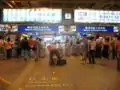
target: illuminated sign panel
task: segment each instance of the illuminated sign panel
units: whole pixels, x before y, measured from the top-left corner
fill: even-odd
[[[65,13],[65,19],[69,20],[70,19],[72,18],[71,13]]]
[[[5,25],[0,24],[0,32],[3,31],[4,31],[5,33],[6,29]]]
[[[18,27],[18,31],[21,32],[47,32],[56,31],[54,32],[58,31],[58,26],[31,26],[33,25],[29,26],[25,25],[21,25],[19,26]]]
[[[81,9],[77,9],[75,10],[74,11],[74,21],[77,23],[81,22],[82,23],[120,23],[120,11],[109,11],[95,10]]]
[[[12,25],[4,24],[0,24],[0,32],[8,32],[6,31],[13,32],[17,32],[18,30],[18,29],[17,25]]]
[[[49,23],[60,23],[62,20],[62,10],[60,9],[44,9],[40,8],[42,9],[3,9],[3,21],[6,22],[34,22]]]
[[[79,32],[114,32],[114,27],[112,26],[76,26],[76,31]]]

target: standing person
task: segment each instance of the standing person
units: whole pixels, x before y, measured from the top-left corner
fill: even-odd
[[[97,58],[101,58],[102,56],[102,43],[100,38],[99,35],[95,38],[97,38],[96,41],[96,50],[95,55]]]
[[[4,59],[5,57],[5,53],[4,42],[1,36],[0,37],[0,58]],[[3,56],[4,56],[4,57],[3,58]]]
[[[21,46],[22,56],[26,62],[28,58],[28,56],[29,52],[28,54],[29,50],[29,46],[28,42],[27,37],[23,37],[25,38],[21,40]]]
[[[92,38],[91,36],[91,39],[88,44],[89,57],[89,63],[91,64],[95,64],[95,55],[96,43],[93,36]]]
[[[32,36],[31,36],[29,40],[28,39],[28,43],[30,48],[30,57],[35,58],[36,45],[36,40],[34,40]]]
[[[16,57],[19,58],[21,55],[21,49],[20,42],[20,38],[18,37],[17,36],[15,40],[15,44],[16,48],[15,46],[16,53]]]
[[[39,38],[37,38],[36,41],[35,45],[36,43],[36,52],[35,56],[36,54],[35,61],[38,61],[40,57],[40,54],[41,44],[39,40]]]
[[[38,57],[43,58],[44,58],[46,54],[46,46],[42,39],[39,39],[40,45],[40,56]]]
[[[116,53],[115,44],[115,39],[113,37],[111,41],[112,54],[112,56],[113,61],[116,57]]]
[[[60,54],[61,57],[65,56],[64,55],[64,50],[62,45],[59,41],[58,46],[58,50]]]
[[[71,47],[69,39],[67,41],[66,39],[65,48],[65,54],[66,56],[70,56],[71,53],[70,52]]]
[[[35,44],[35,41],[32,36],[31,36],[29,40],[28,39],[28,43],[31,49],[33,49]]]
[[[118,36],[117,39],[115,46],[116,46],[117,56],[117,70],[120,71],[120,36]]]
[[[79,56],[81,51],[80,48],[81,50],[80,40],[77,40],[76,45],[76,55]]]
[[[1,48],[4,44],[4,42],[1,36],[0,37],[0,46]]]
[[[109,59],[109,53],[110,47],[109,38],[105,38],[105,41],[103,47],[103,57],[107,59]]]
[[[9,37],[5,43],[6,52],[7,56],[7,59],[11,59],[12,55],[12,46],[13,44],[10,38]]]
[[[85,64],[87,61],[88,48],[88,40],[86,35],[84,35],[82,39],[80,44],[81,46],[81,50],[83,58],[82,60],[83,60]]]

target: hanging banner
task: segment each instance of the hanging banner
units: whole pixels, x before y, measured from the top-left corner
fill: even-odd
[[[114,27],[112,26],[76,26],[76,31],[79,32],[114,32]]]
[[[49,32],[54,31],[54,32],[58,31],[58,26],[32,26],[20,25],[22,26],[18,26],[18,31],[21,32]]]

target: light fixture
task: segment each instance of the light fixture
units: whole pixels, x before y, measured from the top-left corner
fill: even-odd
[[[15,1],[11,1],[11,3],[15,4]]]

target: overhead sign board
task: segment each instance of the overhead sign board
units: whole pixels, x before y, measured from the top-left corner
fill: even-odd
[[[112,26],[76,26],[76,31],[79,32],[114,32],[114,27]]]
[[[60,23],[62,20],[62,10],[60,9],[47,9],[42,8],[38,9],[3,9],[3,22],[33,22],[48,23]]]
[[[78,9],[74,10],[74,21],[77,23],[81,23],[79,22],[84,23],[120,23],[120,11],[111,11],[97,10],[82,9]]]

